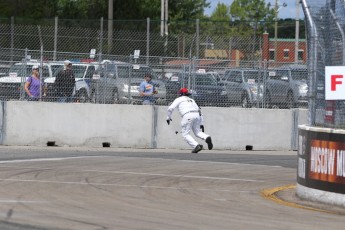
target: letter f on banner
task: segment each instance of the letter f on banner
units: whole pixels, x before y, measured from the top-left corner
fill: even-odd
[[[345,100],[345,66],[326,66],[325,69],[325,99],[328,100]]]
[[[343,75],[331,75],[331,91],[336,91],[336,85],[339,84],[339,85],[342,84],[342,81],[338,81],[338,79],[342,79],[343,77]]]

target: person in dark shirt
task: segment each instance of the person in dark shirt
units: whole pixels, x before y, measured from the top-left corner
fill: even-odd
[[[75,87],[75,77],[74,73],[72,69],[72,64],[69,60],[65,60],[67,61],[64,61],[64,69],[60,71],[57,75],[55,80],[54,87],[56,94],[58,103],[59,102],[71,102],[72,100],[72,95],[74,91]]]

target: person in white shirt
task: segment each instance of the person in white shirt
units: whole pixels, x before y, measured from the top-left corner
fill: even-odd
[[[167,113],[167,124],[170,125],[170,121],[172,121],[171,116],[175,108],[178,108],[179,113],[182,118],[181,123],[182,131],[182,135],[185,141],[193,148],[192,153],[197,153],[203,149],[203,145],[199,144],[190,134],[192,130],[195,136],[203,140],[205,140],[208,145],[208,149],[211,150],[213,147],[211,136],[205,133],[204,132],[203,117],[200,108],[192,98],[188,97],[190,95],[187,88],[181,88],[178,93],[179,93],[180,97],[176,98],[173,102],[168,108]]]

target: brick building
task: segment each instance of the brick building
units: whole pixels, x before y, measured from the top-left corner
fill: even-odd
[[[264,33],[263,35],[262,58],[262,60],[267,60],[274,63],[277,63],[278,65],[286,63],[292,63],[296,62],[295,59],[295,49],[296,43],[295,39],[287,39],[277,38],[279,39],[269,38],[269,33]],[[306,39],[298,39],[298,63],[302,64],[306,64],[307,58],[307,54]],[[275,58],[275,52],[277,53]]]

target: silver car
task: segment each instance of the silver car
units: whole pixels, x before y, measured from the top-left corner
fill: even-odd
[[[253,107],[258,107],[261,105],[263,94],[263,81],[262,72],[257,69],[229,69],[231,70],[226,70],[224,76],[221,81],[225,85],[227,93],[228,99],[228,104],[231,106],[235,105],[239,105],[244,108]]]
[[[277,69],[271,69],[267,70],[267,76],[268,74],[267,82],[265,86],[265,101],[268,107],[278,107],[293,108],[299,105],[307,103],[307,95],[308,91],[307,78],[307,68],[304,66],[290,66],[286,67],[282,67]]]
[[[151,67],[139,64],[133,64],[117,61],[103,61],[100,66],[98,78],[92,78],[91,89],[91,100],[96,103],[111,103],[134,104],[141,104],[142,98],[139,93],[139,88],[140,84],[144,79],[144,75],[147,73],[151,74],[153,83],[158,92],[158,93],[154,95],[155,99],[155,104],[166,105],[166,88],[164,82],[158,79]]]

